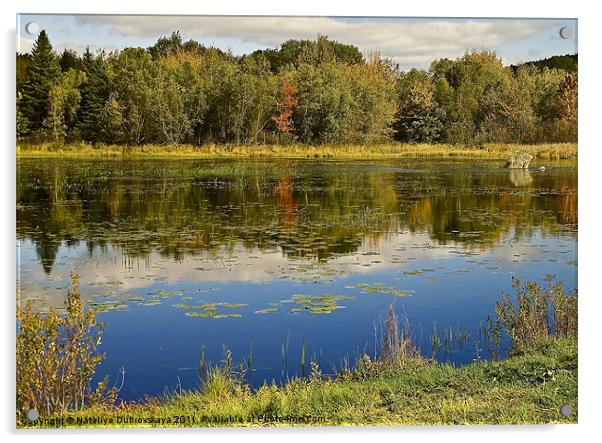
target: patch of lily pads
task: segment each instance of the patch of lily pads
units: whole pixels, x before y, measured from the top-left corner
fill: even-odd
[[[291,308],[290,313],[295,314],[303,312],[307,312],[319,315],[332,313],[335,310],[345,308],[345,306],[340,305],[336,302],[343,300],[352,300],[353,297],[345,295],[325,294],[313,296],[308,294],[295,294],[290,298],[292,299],[282,300],[281,303],[293,303],[298,306]]]
[[[97,301],[91,301],[87,303],[92,307],[92,308],[98,312],[108,312],[118,310],[123,310],[127,309],[127,304],[121,301],[105,301],[101,302]]]
[[[222,319],[227,318],[239,318],[243,315],[238,313],[219,312],[219,308],[226,309],[234,309],[247,306],[248,305],[243,303],[213,302],[200,305],[193,305],[182,303],[173,304],[173,306],[180,309],[189,310],[184,315],[191,317]]]
[[[412,291],[400,289],[394,286],[389,286],[382,283],[374,283],[372,284],[362,283],[351,285],[346,287],[348,288],[361,289],[362,293],[373,294],[377,293],[384,294],[392,295],[401,297],[410,296]]]

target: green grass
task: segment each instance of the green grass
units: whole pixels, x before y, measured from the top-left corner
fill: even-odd
[[[178,426],[345,425],[403,425],[565,423],[577,423],[577,338],[557,337],[548,340],[529,352],[500,361],[478,361],[463,367],[417,361],[402,368],[371,371],[355,370],[331,380],[294,380],[280,387],[266,385],[253,393],[245,385],[233,383],[218,370],[202,390],[158,398],[152,398],[140,404],[126,404],[119,406],[98,406],[62,414],[63,426],[86,427]],[[558,411],[562,404],[569,404],[575,412],[569,417],[562,417]],[[175,417],[187,417],[184,423],[175,423]],[[105,420],[102,425],[93,421],[99,418]],[[19,423],[21,427],[32,426],[28,423]],[[49,422],[43,427],[54,427]],[[130,416],[136,420],[129,424]]]
[[[527,145],[505,144],[486,144],[479,147],[459,146],[443,144],[406,144],[394,143],[375,145],[331,145],[311,146],[298,144],[286,145],[205,145],[201,146],[181,145],[176,146],[150,145],[131,147],[112,145],[93,146],[85,143],[59,145],[51,143],[27,144],[17,144],[17,157],[25,158],[36,157],[56,157],[145,158],[245,158],[255,157],[276,158],[312,158],[357,159],[419,157],[446,157],[507,159],[514,151],[523,151],[531,153],[535,158],[556,160],[577,158],[577,143]]]

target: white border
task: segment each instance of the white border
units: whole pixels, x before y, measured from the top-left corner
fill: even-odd
[[[600,375],[600,332],[596,320],[602,311],[600,304],[601,292],[596,284],[596,274],[601,272],[596,259],[602,248],[598,224],[600,213],[600,171],[602,148],[596,129],[602,99],[599,88],[601,73],[599,44],[601,23],[593,2],[567,1],[526,2],[522,0],[506,0],[497,2],[450,0],[399,2],[380,0],[351,4],[347,1],[304,0],[300,2],[286,2],[274,0],[237,0],[223,1],[149,0],[143,1],[105,0],[96,3],[70,0],[37,1],[1,2],[2,52],[0,121],[2,125],[3,144],[0,148],[2,165],[0,221],[3,235],[0,269],[4,290],[1,295],[3,316],[2,331],[4,362],[1,366],[3,388],[0,402],[3,433],[9,438],[28,439],[38,437],[48,441],[59,441],[79,438],[105,442],[107,438],[143,438],[149,441],[169,439],[214,439],[227,440],[254,438],[280,442],[284,439],[296,441],[318,438],[356,440],[373,439],[431,439],[445,442],[502,441],[525,438],[550,441],[576,441],[596,432]],[[15,137],[14,89],[15,69],[15,27],[17,13],[189,14],[268,15],[421,16],[448,17],[546,17],[579,18],[580,82],[579,113],[580,117],[579,146],[579,290],[580,294],[579,393],[579,424],[571,426],[440,427],[287,429],[163,430],[135,430],[123,431],[103,430],[80,432],[70,431],[14,432],[14,324],[15,262]]]

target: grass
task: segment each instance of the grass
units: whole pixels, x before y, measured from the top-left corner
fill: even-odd
[[[372,359],[366,355],[360,356],[353,368],[344,367],[333,376],[325,377],[316,362],[310,361],[310,377],[305,377],[306,349],[303,340],[300,360],[303,376],[289,381],[285,385],[265,384],[254,392],[244,380],[251,372],[252,353],[246,362],[235,368],[230,350],[225,348],[222,366],[211,367],[206,364],[203,349],[199,361],[200,389],[192,391],[180,391],[161,397],[149,398],[139,403],[110,403],[98,401],[82,406],[54,411],[35,422],[28,422],[23,413],[17,415],[17,427],[125,427],[345,425],[413,425],[577,423],[577,292],[565,293],[562,284],[554,282],[554,276],[548,275],[546,288],[534,283],[514,282],[517,304],[504,294],[496,306],[496,318],[487,320],[492,326],[486,331],[487,340],[492,341],[503,332],[511,339],[510,356],[500,361],[498,350],[491,361],[476,360],[471,364],[461,367],[437,363],[423,357],[414,345],[407,320],[399,322],[392,305],[384,323],[384,334],[379,357]],[[560,407],[569,404],[574,412],[566,418],[560,414]],[[18,338],[18,343],[25,342],[26,337]]]
[[[560,160],[577,158],[577,143],[527,145],[505,144],[486,144],[479,147],[459,146],[443,144],[406,144],[394,143],[374,145],[329,145],[313,146],[297,144],[287,145],[205,145],[201,146],[183,145],[174,146],[156,145],[147,145],[132,147],[113,145],[94,146],[86,143],[78,143],[59,145],[53,143],[27,144],[17,144],[17,158],[54,157],[119,158],[246,158],[256,157],[269,158],[309,158],[360,159],[419,157],[445,157],[507,159],[513,152],[522,151],[530,153],[537,159]]]
[[[577,345],[576,338],[552,338],[531,352],[499,361],[481,361],[459,368],[448,365],[424,363],[402,368],[387,370],[374,374],[357,372],[345,379],[325,380],[294,380],[282,387],[266,385],[254,392],[233,383],[219,370],[203,391],[182,393],[168,397],[150,400],[143,404],[126,404],[120,407],[98,406],[61,414],[64,426],[99,427],[98,418],[104,420],[102,426],[114,427],[167,426],[359,425],[490,424],[547,423],[577,423]],[[558,411],[562,404],[569,404],[575,413],[569,417],[562,417]],[[40,423],[45,427],[53,427],[52,423]]]

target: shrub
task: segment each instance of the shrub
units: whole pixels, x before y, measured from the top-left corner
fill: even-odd
[[[104,359],[104,354],[97,353],[97,349],[101,342],[102,324],[97,323],[95,312],[91,310],[84,310],[81,300],[78,275],[71,274],[71,283],[65,302],[65,313],[57,313],[53,308],[47,313],[33,312],[29,302],[24,310],[17,308],[17,318],[19,329],[16,340],[16,367],[17,413],[24,413],[33,408],[43,415],[51,414],[71,409],[78,409],[94,404],[115,402],[117,389],[107,389],[108,378],[102,379],[93,390],[90,382],[99,363]]]
[[[521,351],[538,345],[544,342],[552,336],[577,336],[577,292],[565,293],[563,284],[554,282],[555,276],[548,274],[546,278],[547,285],[544,289],[538,283],[528,282],[523,285],[519,279],[513,279],[513,286],[517,293],[517,305],[512,302],[508,294],[504,293],[501,300],[496,304],[495,311],[497,316],[505,330],[511,339],[511,352]]]

